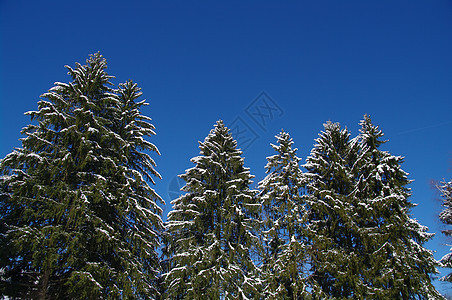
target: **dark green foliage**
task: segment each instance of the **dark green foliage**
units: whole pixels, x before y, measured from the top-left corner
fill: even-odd
[[[69,84],[59,83],[42,96],[38,111],[27,113],[39,124],[26,126],[22,132],[25,136],[22,142],[23,148],[16,150],[1,161],[2,186],[9,189],[2,200],[1,215],[6,225],[2,246],[12,249],[1,263],[6,271],[2,279],[11,279],[12,295],[36,298],[109,298],[148,297],[155,293],[155,279],[160,267],[156,250],[159,244],[159,233],[162,229],[161,210],[157,204],[162,201],[146,181],[159,174],[154,169],[154,162],[144,151],[158,151],[154,146],[142,138],[153,134],[153,126],[147,122],[149,118],[139,115],[139,109],[145,102],[134,102],[141,94],[135,84],[128,82],[115,91],[109,81],[112,77],[106,73],[106,61],[99,53],[88,58],[86,66],[77,63],[75,69],[67,67],[72,80]]]
[[[377,299],[422,299],[441,298],[431,283],[429,275],[436,272],[437,264],[433,257],[432,252],[424,248],[423,244],[432,238],[433,234],[427,233],[427,228],[410,217],[410,209],[415,206],[409,201],[410,191],[407,185],[411,182],[407,177],[407,173],[401,169],[402,157],[396,157],[378,148],[386,142],[382,140],[383,134],[378,127],[372,124],[370,117],[366,116],[361,122],[360,136],[358,137],[360,148],[360,159],[356,161],[355,171],[357,182],[353,196],[359,200],[360,205],[357,212],[359,218],[357,222],[358,226],[363,229],[361,236],[362,278],[367,290],[365,296]]]
[[[340,128],[339,124],[327,123],[308,159],[306,165],[310,179],[308,187],[308,214],[307,235],[310,241],[309,253],[313,277],[327,296],[336,298],[373,299],[419,299],[442,298],[431,283],[429,275],[436,272],[436,263],[430,251],[422,247],[433,235],[426,232],[426,228],[410,217],[410,210],[414,205],[409,201],[410,191],[406,186],[409,182],[407,175],[401,168],[402,159],[380,150],[382,133],[366,115],[358,138],[352,140],[348,131]]]
[[[447,225],[452,225],[452,181],[447,182],[443,182],[438,188],[442,194],[443,202],[443,206],[445,207],[441,213],[440,213],[439,217],[442,222]],[[442,257],[440,261],[443,267],[452,268],[452,253],[450,252]],[[452,282],[452,273],[451,273],[441,278],[441,280],[446,281]],[[446,236],[452,236],[452,229],[447,229],[442,231]]]
[[[260,208],[254,197],[254,192],[249,189],[252,177],[244,166],[244,161],[235,141],[221,120],[200,145],[201,155],[192,159],[196,166],[188,170],[181,177],[187,182],[183,190],[187,193],[172,202],[174,209],[168,216],[168,228],[170,239],[168,249],[170,264],[166,279],[168,298],[173,299],[235,299],[258,298],[260,283],[257,277],[257,270],[252,259],[257,237],[254,231],[254,223]]]
[[[291,137],[283,131],[277,137],[279,145],[271,145],[277,154],[267,158],[266,177],[259,183],[260,195],[250,189],[252,177],[228,128],[220,121],[200,145],[200,156],[191,159],[195,166],[181,176],[185,181],[185,194],[172,202],[174,209],[168,216],[168,225],[164,226],[161,219],[163,201],[151,187],[155,177],[160,178],[149,152],[159,153],[158,149],[146,139],[155,134],[150,118],[141,115],[140,110],[147,102],[138,100],[142,91],[131,81],[121,84],[115,90],[106,71],[106,60],[99,54],[94,54],[82,65],[77,63],[74,69],[67,67],[72,82],[55,84],[38,103],[38,111],[28,112],[34,122],[23,129],[22,148],[16,149],[0,161],[0,293],[12,299],[130,299],[140,298],[175,299],[346,299],[435,299],[441,297],[431,283],[430,274],[437,272],[432,252],[422,247],[433,236],[410,215],[410,181],[401,167],[403,159],[381,150],[383,132],[365,115],[358,138],[351,139],[348,130],[328,121],[306,161],[306,173],[301,172]],[[441,185],[445,208],[439,217],[445,224],[452,224],[451,182]],[[449,252],[440,262],[446,267],[452,267],[452,256]],[[160,239],[166,243],[162,251],[158,251]],[[443,280],[452,281],[450,273]]]
[[[304,225],[306,216],[303,192],[306,182],[299,165],[300,158],[296,156],[297,149],[292,149],[293,142],[288,133],[282,131],[277,137],[278,145],[270,144],[277,154],[267,158],[266,172],[267,176],[259,183],[260,199],[263,211],[263,225],[261,229],[264,243],[263,270],[266,299],[297,299],[306,298],[309,294],[307,290],[306,275],[306,258]]]
[[[339,124],[329,122],[324,125],[325,129],[320,135],[310,155],[307,159],[305,167],[309,172],[305,175],[309,177],[307,204],[308,204],[307,235],[309,242],[309,258],[311,265],[311,276],[317,283],[328,297],[341,298],[353,298],[360,284],[355,275],[360,267],[360,255],[356,250],[359,235],[354,212],[355,206],[354,199],[349,195],[353,190],[353,175],[351,171],[352,163],[350,133],[345,129],[341,129]]]

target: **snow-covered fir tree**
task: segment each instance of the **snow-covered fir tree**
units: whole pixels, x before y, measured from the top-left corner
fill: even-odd
[[[354,139],[350,139],[350,133],[345,129],[341,129],[339,124],[328,122],[317,140],[305,166],[309,172],[305,174],[311,179],[308,188],[308,214],[307,235],[309,239],[309,252],[312,276],[318,283],[325,294],[334,298],[379,299],[421,299],[442,298],[431,283],[429,275],[436,272],[436,263],[431,252],[422,246],[433,236],[426,232],[426,228],[410,217],[410,210],[414,205],[409,201],[410,191],[407,187],[410,181],[400,165],[403,159],[380,150],[379,146],[385,142],[380,139],[383,135],[380,129],[372,124],[370,118],[366,116],[361,123],[360,135]]]
[[[302,193],[306,183],[299,165],[300,159],[296,156],[297,149],[292,149],[293,141],[288,133],[283,131],[276,136],[277,144],[270,144],[277,154],[267,157],[266,176],[259,184],[259,199],[262,205],[263,211],[261,234],[264,242],[263,267],[264,286],[266,299],[306,299],[309,294],[306,283],[305,238],[303,225],[305,221],[305,207]]]
[[[439,217],[442,222],[447,225],[452,225],[452,180],[448,182],[443,182],[438,188],[441,193],[443,200],[443,204],[444,208],[442,212],[440,213]],[[440,261],[443,267],[452,268],[452,247],[450,252],[442,257]],[[445,281],[452,282],[452,273],[451,273],[441,278],[441,280]],[[441,232],[447,236],[452,236],[452,229],[446,229]]]
[[[148,118],[140,114],[140,107],[146,103],[134,101],[142,94],[134,83],[128,82],[115,91],[110,81],[112,77],[106,73],[106,60],[98,53],[87,58],[86,66],[76,63],[76,68],[66,67],[73,81],[66,83],[57,82],[54,87],[44,94],[38,104],[39,110],[27,113],[38,123],[23,128],[22,148],[16,150],[1,160],[1,186],[7,192],[2,194],[1,217],[6,229],[2,228],[1,251],[7,254],[7,259],[1,259],[2,284],[11,296],[36,298],[40,299],[55,298],[156,298],[156,275],[160,271],[157,250],[162,223],[159,204],[162,200],[149,185],[153,176],[160,177],[154,168],[155,164],[146,152],[153,151],[158,153],[157,147],[144,139],[154,133]]]
[[[173,209],[168,216],[168,231],[171,243],[167,246],[169,255],[169,272],[165,274],[166,290],[168,299],[255,299],[259,297],[260,289],[258,270],[253,260],[255,245],[258,241],[254,224],[259,216],[260,204],[256,202],[255,193],[249,187],[253,176],[249,174],[249,169],[244,167],[244,160],[235,140],[222,121],[218,121],[214,128],[200,145],[200,155],[191,160],[196,165],[181,176],[187,184],[182,189],[187,193],[172,201]]]
[[[353,144],[350,140],[350,134],[347,129],[342,129],[338,123],[327,122],[324,126],[324,131],[320,134],[304,166],[309,172],[305,173],[309,180],[307,188],[309,195],[306,199],[308,211],[306,234],[309,240],[308,254],[311,268],[310,275],[320,287],[323,295],[315,295],[316,297],[343,298],[357,297],[357,293],[362,286],[357,272],[361,266],[361,257],[356,248],[359,243],[359,229],[356,224],[355,200],[350,195],[354,187],[354,183],[352,171],[353,159]]]
[[[359,254],[362,258],[360,276],[366,289],[361,291],[364,298],[383,299],[429,299],[442,298],[432,284],[429,275],[436,272],[436,262],[431,251],[424,248],[423,244],[432,238],[433,234],[427,233],[427,228],[410,217],[410,209],[415,206],[409,200],[410,190],[407,186],[410,182],[406,173],[401,169],[402,157],[393,155],[378,148],[387,141],[382,140],[383,133],[377,126],[373,125],[369,116],[365,116],[361,123],[360,134],[357,139],[360,146],[360,153],[355,162],[354,170],[356,181],[356,185],[353,195],[359,202],[357,213],[359,217],[357,224],[361,230],[361,244],[359,248]]]

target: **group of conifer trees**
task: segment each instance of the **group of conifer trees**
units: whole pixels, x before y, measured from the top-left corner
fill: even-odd
[[[207,299],[413,299],[441,298],[431,283],[430,274],[435,273],[437,264],[431,252],[422,245],[432,237],[418,222],[411,218],[407,175],[401,168],[402,159],[378,148],[384,143],[381,130],[366,115],[361,122],[360,134],[354,138],[337,123],[327,122],[304,165],[306,172],[302,172],[293,142],[288,133],[282,131],[277,137],[277,143],[271,145],[275,154],[267,158],[266,177],[259,183],[257,192],[250,188],[252,176],[244,164],[242,153],[228,130],[220,120],[200,146],[200,156],[191,159],[195,166],[181,176],[185,181],[185,194],[172,202],[174,210],[168,214],[166,253],[168,259],[164,277],[166,295],[173,299],[193,299],[199,297]]]
[[[155,134],[149,117],[141,115],[140,108],[146,104],[137,85],[131,81],[114,86],[106,70],[106,60],[98,53],[89,57],[85,65],[77,64],[75,68],[67,67],[71,83],[56,83],[38,102],[38,111],[28,112],[35,124],[23,128],[22,146],[0,161],[0,293],[10,298],[63,299],[308,299],[419,299],[442,298],[429,279],[439,264],[423,245],[433,236],[410,215],[411,204],[408,175],[401,168],[402,158],[381,150],[383,133],[366,115],[362,121],[359,135],[354,137],[337,123],[326,122],[302,168],[290,135],[282,130],[276,137],[276,144],[271,144],[273,155],[267,157],[266,176],[253,190],[252,176],[229,129],[219,120],[200,146],[200,155],[191,159],[195,166],[180,176],[185,182],[183,195],[171,202],[173,208],[166,223],[162,222],[162,199],[151,186],[160,176],[150,155],[159,151],[147,138]],[[450,200],[450,185],[443,184],[443,195]],[[450,220],[450,211],[441,215],[442,220]],[[451,258],[447,255],[442,262],[450,264]]]

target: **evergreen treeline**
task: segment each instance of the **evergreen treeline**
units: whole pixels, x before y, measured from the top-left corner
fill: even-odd
[[[404,159],[381,149],[383,133],[366,115],[362,121],[359,135],[354,137],[337,123],[326,122],[303,166],[288,132],[281,131],[269,150],[273,152],[267,159],[265,178],[253,189],[253,176],[245,165],[243,154],[227,127],[219,120],[200,146],[200,154],[192,159],[194,166],[179,176],[186,182],[183,195],[171,202],[173,208],[165,225],[161,220],[163,200],[151,187],[160,176],[150,155],[159,151],[148,139],[155,132],[149,118],[141,114],[140,109],[144,104],[139,87],[131,81],[114,86],[106,70],[106,60],[99,54],[94,54],[82,65],[77,63],[75,68],[67,67],[71,80],[68,84],[57,82],[38,102],[38,110],[28,113],[36,123],[23,128],[22,146],[0,161],[0,291],[3,297],[29,299],[342,299],[442,299],[429,279],[439,264],[423,245],[433,236],[412,217],[408,174],[400,168]],[[450,183],[442,186],[446,209],[440,216],[443,221],[450,224]],[[444,265],[450,266],[451,254],[441,259]]]

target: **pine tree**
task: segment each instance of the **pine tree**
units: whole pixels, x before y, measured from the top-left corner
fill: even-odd
[[[111,76],[106,73],[106,60],[98,53],[89,57],[86,65],[76,64],[76,69],[66,66],[72,79],[69,84],[57,82],[54,87],[44,94],[38,104],[39,110],[27,113],[39,124],[26,126],[22,132],[26,137],[21,142],[23,147],[6,156],[1,162],[2,186],[7,190],[2,199],[1,216],[6,224],[1,249],[9,248],[8,259],[2,261],[4,283],[13,296],[37,298],[113,298],[152,297],[156,290],[155,281],[159,266],[156,250],[162,225],[158,203],[162,200],[147,183],[151,176],[160,176],[154,169],[154,161],[142,151],[159,151],[142,137],[154,134],[149,119],[139,114],[139,109],[144,102],[135,103],[135,99],[140,95],[138,87],[130,82],[115,90],[110,82]]]
[[[299,165],[300,158],[296,156],[297,149],[292,149],[293,141],[288,133],[283,131],[276,136],[278,145],[270,144],[277,154],[267,157],[266,171],[267,175],[259,184],[259,195],[263,210],[263,220],[262,233],[265,243],[263,271],[265,275],[265,299],[304,299],[308,297],[307,286],[305,280],[305,267],[304,230],[303,226],[305,215],[304,199],[302,194],[305,183],[305,179]]]
[[[452,225],[452,181],[447,182],[443,182],[438,188],[442,194],[443,202],[443,206],[445,207],[439,216],[440,220],[445,224]],[[440,262],[443,267],[452,268],[452,248],[449,253],[443,256]],[[452,282],[452,273],[451,273],[441,278],[442,281]],[[447,229],[442,231],[446,236],[452,236],[452,229]]]
[[[354,184],[352,169],[354,154],[353,144],[350,140],[350,133],[345,129],[341,129],[338,123],[327,122],[315,145],[306,161],[305,168],[309,171],[305,174],[309,178],[307,204],[308,209],[307,226],[307,236],[309,240],[308,254],[310,258],[311,272],[309,276],[313,278],[324,294],[317,295],[318,291],[314,291],[314,296],[318,297],[339,298],[358,298],[357,293],[361,288],[361,284],[357,275],[361,264],[360,253],[355,249],[359,243],[359,230],[357,226],[355,213],[356,205],[355,200],[350,195],[353,190]]]
[[[248,168],[244,168],[244,160],[241,156],[242,152],[237,149],[237,145],[228,128],[219,120],[215,127],[200,145],[200,155],[191,160],[196,165],[181,176],[187,184],[182,188],[187,193],[172,202],[174,210],[168,214],[168,230],[170,237],[169,253],[170,253],[170,271],[165,275],[167,287],[168,299],[238,299],[257,298],[259,294],[259,281],[257,275],[258,270],[252,260],[254,245],[258,239],[254,229],[260,206],[255,200],[254,193],[249,187],[252,177]]]
[[[433,257],[432,252],[424,248],[423,244],[432,238],[433,234],[427,233],[427,228],[410,217],[410,209],[415,206],[409,200],[410,190],[407,186],[410,182],[406,173],[401,169],[402,157],[392,155],[378,148],[387,141],[381,140],[383,133],[378,127],[372,124],[370,117],[364,115],[364,120],[360,122],[361,127],[358,139],[361,149],[360,157],[355,164],[355,172],[357,181],[354,196],[359,200],[360,206],[359,215],[365,214],[365,218],[360,218],[359,227],[363,228],[361,254],[363,258],[362,269],[362,279],[370,294],[367,298],[382,299],[421,299],[442,298],[432,285],[429,274],[436,273],[436,262]]]

